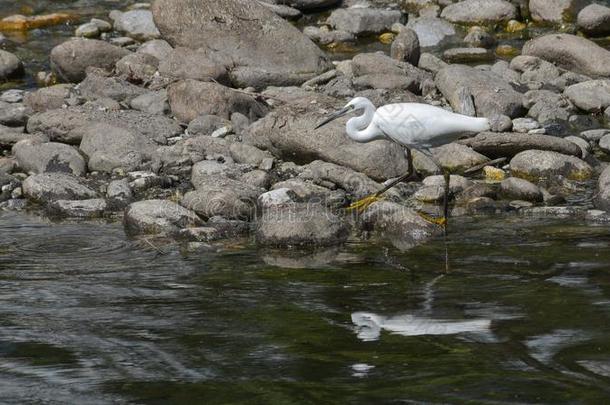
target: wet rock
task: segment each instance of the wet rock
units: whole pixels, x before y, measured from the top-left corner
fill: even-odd
[[[19,103],[10,103],[0,102],[0,125],[4,125],[12,127],[17,126],[24,126],[28,119],[28,112],[26,108],[23,104]]]
[[[99,37],[101,33],[97,25],[93,23],[89,22],[84,24],[79,25],[75,31],[75,36],[79,37],[90,38],[95,38]]]
[[[532,183],[524,179],[513,177],[511,177],[504,180],[500,183],[500,193],[502,197],[506,199],[519,200],[534,202],[543,202],[543,195],[539,187]]]
[[[262,163],[264,159],[271,158],[273,159],[273,157],[269,152],[261,150],[251,145],[235,142],[230,145],[230,150],[231,156],[235,162],[249,164],[253,166],[258,166]]]
[[[604,210],[610,213],[610,166],[608,166],[601,174],[598,180],[597,186],[598,192],[595,199],[596,207]]]
[[[603,131],[603,136],[599,139],[599,143],[598,145],[600,149],[606,153],[610,153],[610,134],[606,130],[604,133]]]
[[[169,101],[173,114],[179,119],[185,122],[190,122],[198,116],[205,114],[219,116],[229,120],[232,113],[239,112],[253,120],[264,116],[267,111],[267,107],[252,97],[216,83],[193,81],[195,80],[186,80],[171,85],[168,89],[168,95]]]
[[[205,49],[194,50],[183,47],[177,47],[171,51],[165,58],[160,61],[159,68],[159,73],[164,76],[177,78],[198,80],[207,82],[213,81],[228,85],[230,81],[228,74],[228,65],[220,61],[212,59]]]
[[[122,209],[132,202],[133,198],[133,193],[130,186],[128,178],[118,180],[114,180],[109,183],[107,189],[106,194],[108,201],[109,207],[113,209]]]
[[[522,115],[523,109],[522,94],[516,91],[499,76],[489,71],[483,71],[466,65],[449,65],[438,72],[435,78],[435,84],[456,111],[461,106],[462,93],[465,91],[472,95],[478,116],[491,116],[495,114],[502,114],[512,118]]]
[[[396,10],[388,10],[369,8],[341,8],[333,11],[327,21],[327,23],[337,30],[349,32],[358,35],[373,33],[379,33],[389,31],[394,23],[403,21],[403,16],[401,12]]]
[[[593,112],[600,111],[610,106],[610,80],[593,80],[589,81],[583,82],[567,87],[563,93],[579,108],[588,112]]]
[[[529,41],[524,45],[522,52],[525,55],[531,55],[536,56],[563,68],[571,71],[595,77],[602,76],[606,77],[610,75],[610,52],[599,46],[590,40],[573,35],[567,34],[552,34],[550,35],[542,36]]]
[[[80,200],[97,198],[98,196],[96,192],[85,184],[82,179],[73,175],[64,173],[53,172],[51,173],[44,173],[32,175],[23,181],[22,185],[24,197],[42,203],[46,203],[57,200]]]
[[[221,0],[206,1],[203,5],[199,0],[159,0],[153,3],[152,10],[155,22],[164,37],[171,45],[188,47],[194,49],[204,48],[209,50],[211,59],[233,61],[234,65],[230,72],[231,82],[238,87],[252,86],[259,89],[272,85],[290,85],[301,84],[331,68],[331,64],[320,49],[296,28],[257,2],[245,0],[236,0],[229,3]]]
[[[123,221],[127,232],[131,234],[166,234],[178,232],[182,228],[201,226],[202,222],[198,216],[193,212],[175,203],[165,200],[146,200],[130,204],[126,210]]]
[[[116,72],[123,78],[128,80],[133,83],[138,82],[147,82],[153,80],[154,76],[158,69],[159,61],[156,57],[145,53],[132,53],[120,59],[116,64]]]
[[[84,107],[71,107],[73,108],[51,110],[33,115],[28,121],[27,130],[31,133],[42,133],[48,136],[51,140],[73,144],[79,144],[82,138],[81,128],[90,126],[100,122],[139,133],[159,144],[166,144],[168,139],[176,136],[184,132],[179,124],[167,117],[145,113],[133,110],[107,111],[96,109],[88,109]]]
[[[291,103],[280,106],[259,121],[253,123],[243,134],[244,142],[269,151],[276,156],[299,163],[306,163],[319,159],[359,171],[374,179],[379,180],[396,177],[406,172],[407,163],[402,146],[383,140],[362,144],[350,140],[345,134],[345,119],[339,119],[315,131],[315,126],[330,112],[340,108],[341,102],[318,94],[299,91],[299,98]],[[378,164],[383,161],[383,165]]]
[[[519,55],[511,60],[510,64],[510,68],[521,73],[520,82],[539,82],[548,83],[557,78],[561,75],[561,71],[554,65],[538,57],[526,55]]]
[[[87,39],[75,39],[64,42],[52,49],[50,56],[51,68],[60,79],[67,82],[80,82],[86,77],[86,68],[92,66],[111,71],[118,60],[130,53],[124,49],[110,44],[104,41]]]
[[[391,57],[399,61],[404,61],[416,66],[418,65],[420,56],[420,43],[417,34],[414,30],[407,28],[403,28],[393,41],[391,47]]]
[[[76,218],[97,218],[103,216],[107,208],[107,202],[103,199],[88,199],[86,200],[61,200],[53,201],[49,204],[48,209],[51,215],[63,217]]]
[[[495,57],[491,52],[484,48],[452,48],[443,52],[443,57],[447,62],[452,63],[463,63],[486,62],[492,61]]]
[[[167,91],[164,89],[157,91],[151,91],[143,94],[131,100],[130,105],[132,109],[155,115],[163,115],[169,113],[170,109],[168,101]]]
[[[585,2],[581,0],[529,0],[529,8],[532,19],[537,22],[560,24],[567,21],[573,21],[579,12],[585,4]]]
[[[532,149],[552,151],[568,155],[577,156],[581,156],[580,148],[572,143],[561,138],[547,135],[512,133],[500,133],[484,132],[472,138],[458,141],[462,144],[470,146],[474,150],[491,158],[507,157],[511,157],[523,151]]]
[[[591,166],[583,161],[576,157],[550,151],[532,150],[528,150],[518,153],[510,162],[511,171],[514,176],[530,180],[536,180],[543,178],[549,179],[558,176],[563,176],[570,180],[588,180],[593,174],[593,170]]]
[[[4,50],[0,50],[0,80],[6,80],[19,77],[24,73],[23,65],[19,58],[13,54],[9,52]]]
[[[359,218],[359,225],[362,230],[376,234],[387,240],[399,249],[409,249],[428,240],[432,237],[440,233],[440,229],[426,221],[410,208],[388,201],[381,201],[374,204],[365,211]]]
[[[494,45],[496,41],[494,37],[482,27],[474,26],[468,30],[468,34],[464,38],[464,42],[470,46],[474,48],[488,48]]]
[[[577,136],[570,136],[563,138],[577,145],[581,150],[581,158],[585,159],[590,156],[591,150],[591,145],[584,139]]]
[[[610,34],[610,8],[599,4],[590,4],[582,9],[578,14],[577,19],[577,25],[580,30],[591,36],[604,36]]]
[[[517,10],[515,6],[508,1],[500,0],[466,0],[451,4],[444,8],[440,16],[451,22],[465,24],[488,24],[502,22],[517,18]]]
[[[132,84],[125,80],[115,77],[106,77],[93,73],[89,73],[86,77],[78,86],[81,95],[87,99],[108,98],[120,102],[127,102],[145,93],[146,89]]]
[[[154,23],[151,11],[147,10],[131,10],[123,13],[116,11],[110,14],[114,21],[114,28],[116,31],[124,33],[130,37],[140,41],[145,41],[160,38],[160,33]]]
[[[276,205],[265,209],[256,222],[256,240],[258,244],[268,246],[329,246],[339,244],[346,240],[349,232],[348,228],[344,221],[325,207],[317,204],[296,204]]]
[[[407,28],[411,29],[416,32],[421,47],[429,47],[436,46],[446,38],[451,36],[456,35],[455,27],[450,23],[442,19],[434,17],[427,16],[425,17],[409,18],[409,22],[407,24]]]
[[[85,161],[78,151],[73,147],[60,143],[51,142],[45,143],[29,140],[23,140],[14,145],[12,151],[20,167],[24,172],[29,173],[59,172],[72,174],[79,176],[86,174],[86,166]]]
[[[61,108],[65,103],[67,98],[70,96],[73,86],[69,84],[60,84],[42,88],[33,92],[27,93],[24,98],[24,105],[29,108],[34,112],[43,112],[48,110]]]
[[[91,171],[99,171],[111,173],[114,169],[121,169],[124,171],[132,171],[138,169],[144,160],[150,160],[153,152],[156,148],[155,143],[150,139],[139,133],[122,128],[106,124],[95,124],[84,128],[80,131],[82,140],[80,144],[80,149],[88,158],[88,166]]]
[[[512,126],[514,132],[522,133],[526,133],[530,131],[535,129],[540,128],[540,124],[535,120],[531,118],[517,118],[512,121],[513,125]]]
[[[160,61],[166,59],[170,55],[173,48],[167,41],[160,39],[154,39],[156,40],[151,40],[144,43],[138,48],[137,53],[147,54],[154,57]]]

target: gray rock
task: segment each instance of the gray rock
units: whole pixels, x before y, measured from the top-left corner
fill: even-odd
[[[235,162],[249,164],[253,166],[258,166],[262,163],[264,159],[273,158],[273,156],[269,152],[261,150],[251,145],[235,142],[230,145],[230,150],[231,156]]]
[[[599,46],[590,40],[573,35],[567,34],[553,34],[536,38],[527,42],[524,46],[522,52],[525,55],[530,55],[537,56],[556,65],[571,71],[595,77],[601,76],[605,77],[610,76],[610,52]]]
[[[272,186],[272,190],[283,188],[290,190],[292,199],[298,202],[318,202],[327,205],[333,205],[337,204],[342,206],[345,199],[345,193],[340,190],[331,190],[325,187],[315,184],[313,180],[308,180],[296,178],[276,183]]]
[[[123,221],[127,232],[131,234],[168,234],[178,232],[180,228],[194,227],[202,225],[200,218],[193,212],[175,203],[165,200],[146,200],[136,202],[129,205],[125,212]]]
[[[433,203],[431,204],[442,202],[444,199],[444,186],[436,185],[425,185],[417,190],[413,196],[415,199],[424,203]]]
[[[280,4],[274,4],[268,3],[261,1],[260,4],[268,8],[273,12],[279,16],[285,19],[290,20],[296,20],[302,17],[303,15],[301,11],[295,8]]]
[[[508,116],[502,115],[493,115],[489,118],[490,126],[490,130],[494,132],[506,132],[510,131],[513,127],[513,121]]]
[[[530,131],[535,129],[540,128],[540,124],[535,120],[531,118],[517,118],[512,121],[513,125],[512,126],[514,132],[522,133],[526,133]]]
[[[138,48],[137,53],[147,54],[154,57],[160,61],[166,59],[170,55],[173,48],[167,41],[160,39],[154,39],[144,43]]]
[[[123,13],[119,12],[111,13],[111,17],[114,21],[114,30],[125,33],[125,34],[130,37],[140,41],[145,41],[159,38],[161,35],[154,23],[151,11],[147,10],[132,10]]]
[[[434,157],[442,167],[453,173],[460,173],[470,168],[487,162],[489,159],[485,156],[464,145],[456,143],[451,143],[433,149],[431,150]],[[414,162],[416,169],[422,169],[422,172],[428,172],[425,169],[426,165],[422,165],[421,160],[425,159],[430,160],[419,152],[413,155],[418,157],[414,159]]]
[[[23,126],[27,122],[29,113],[24,105],[20,103],[10,103],[0,102],[0,125],[13,126]]]
[[[564,139],[573,143],[577,145],[581,150],[581,158],[586,159],[588,158],[591,152],[591,146],[588,141],[584,139],[577,136],[568,136],[564,138]]]
[[[15,159],[9,158],[0,158],[0,174],[8,174],[13,172],[17,166],[17,163]]]
[[[432,54],[428,53],[421,54],[418,66],[420,68],[431,72],[436,73],[448,65],[447,63],[443,61],[439,58]]]
[[[577,156],[581,156],[580,148],[570,142],[558,137],[546,135],[514,133],[500,133],[484,132],[472,138],[459,141],[461,143],[471,147],[476,151],[485,155],[491,158],[508,157],[512,157],[518,153],[532,149],[552,151],[568,155]]]
[[[6,80],[20,77],[24,72],[23,64],[18,57],[13,54],[9,52],[4,50],[0,50],[0,80]]]
[[[529,201],[532,202],[543,202],[543,195],[539,187],[532,183],[524,179],[513,177],[511,177],[504,180],[500,183],[500,195],[505,199]]]
[[[92,189],[86,185],[82,179],[73,175],[62,173],[55,172],[51,173],[44,173],[32,175],[23,181],[22,185],[24,197],[42,203],[47,203],[57,200],[81,200],[97,198],[98,194]]]
[[[29,108],[34,112],[43,112],[48,110],[61,108],[66,102],[66,100],[70,95],[73,86],[69,84],[59,84],[53,86],[41,88],[33,92],[27,93],[24,98],[24,105]]]
[[[116,71],[121,77],[129,80],[132,82],[138,82],[136,81],[147,82],[152,81],[158,69],[159,64],[159,60],[155,57],[146,53],[132,53],[120,59],[116,64]]]
[[[266,190],[270,188],[269,187],[271,182],[271,175],[266,171],[257,169],[245,173],[240,180],[244,183],[251,185],[251,186]]]
[[[339,30],[331,30],[325,27],[321,28],[314,26],[308,26],[304,28],[303,33],[309,38],[313,41],[318,43],[322,45],[328,45],[334,43],[339,43],[354,42],[356,39],[356,35],[350,32],[343,31]]]
[[[607,133],[607,131],[605,131],[603,136],[599,139],[599,148],[606,153],[610,153],[610,133]]]
[[[127,50],[110,44],[104,41],[88,39],[72,39],[61,44],[52,49],[50,57],[51,68],[59,78],[67,82],[80,82],[86,77],[86,68],[91,66],[101,68],[109,71],[113,69],[116,62],[129,53]]]
[[[407,28],[411,29],[416,32],[421,47],[431,47],[436,46],[446,38],[456,35],[456,29],[451,23],[439,18],[433,17],[419,17],[415,18],[409,18],[409,22],[407,24]]]
[[[108,206],[104,199],[89,199],[85,200],[61,200],[53,201],[49,204],[48,209],[51,215],[63,217],[76,218],[97,218],[103,216]]]
[[[489,48],[495,44],[496,42],[495,38],[488,32],[483,28],[478,26],[474,26],[469,29],[468,34],[464,38],[464,42],[471,47],[476,48]]]
[[[125,207],[132,202],[133,198],[133,193],[130,186],[128,178],[123,179],[111,181],[108,185],[106,193],[109,205],[113,209],[121,209]]]
[[[511,60],[510,64],[510,68],[521,73],[520,81],[525,82],[538,82],[549,83],[560,76],[561,72],[555,65],[535,56],[519,55]]]
[[[104,20],[96,18],[91,18],[90,23],[95,25],[99,30],[101,32],[108,32],[112,30],[112,24]]]
[[[171,51],[165,58],[160,61],[159,68],[159,73],[164,76],[169,77],[185,79],[190,79],[202,81],[213,81],[229,85],[228,65],[224,62],[213,59],[205,49],[194,50],[183,47],[177,47]]]
[[[407,164],[402,147],[388,141],[380,140],[364,144],[357,143],[349,139],[344,133],[346,119],[339,119],[315,131],[315,126],[330,112],[336,110],[339,104],[336,100],[313,93],[304,92],[298,101],[280,106],[259,121],[253,123],[243,134],[244,141],[261,149],[268,150],[276,156],[297,162],[304,163],[320,159],[359,171],[374,179],[383,180],[396,177],[406,172]]]
[[[114,169],[121,169],[125,171],[130,171],[137,170],[145,160],[150,160],[153,152],[156,148],[155,143],[150,139],[139,133],[122,128],[100,123],[85,127],[79,130],[82,140],[80,146],[81,151],[88,157],[88,166],[91,171],[99,171],[111,173]]]
[[[523,111],[522,94],[516,91],[498,75],[488,71],[483,71],[466,65],[449,65],[438,72],[435,78],[435,84],[455,109],[459,108],[461,99],[460,95],[463,88],[472,95],[478,116],[491,116],[495,114],[502,114],[512,118],[521,115]]]
[[[462,176],[451,174],[450,177],[450,193],[455,194],[460,193],[474,184],[473,181]],[[440,175],[433,175],[425,178],[422,182],[424,186],[437,186],[444,187],[445,183],[444,176]]]
[[[573,21],[578,13],[584,6],[586,2],[582,0],[529,0],[529,8],[532,19],[537,22],[541,22],[559,24],[569,21]]]
[[[407,28],[403,28],[393,41],[391,47],[391,57],[394,59],[407,62],[415,66],[418,65],[420,57],[420,45],[417,34],[414,30]]]
[[[25,139],[30,139],[37,140],[41,142],[46,142],[49,140],[46,136],[38,134],[35,135],[23,133],[23,128],[19,128],[7,127],[0,124],[0,149],[8,148],[12,147],[16,143]]]
[[[528,115],[534,118],[540,123],[544,125],[548,123],[553,123],[559,121],[567,121],[574,111],[574,107],[568,98],[563,95],[546,90],[531,90],[524,94],[524,107],[529,108]]]
[[[172,84],[168,89],[168,97],[172,112],[178,119],[184,122],[190,122],[198,116],[205,114],[212,115],[217,115],[226,119],[230,119],[231,114],[238,111],[253,120],[261,117],[265,115],[267,111],[267,107],[252,97],[216,83],[193,81],[195,80],[187,80]]]
[[[610,134],[610,129],[594,129],[592,130],[587,130],[580,133],[580,136],[590,142],[599,142],[604,135]]]
[[[604,36],[610,34],[610,8],[599,4],[590,4],[582,9],[578,14],[577,19],[577,25],[582,31],[591,36]]]
[[[596,207],[604,210],[610,213],[610,166],[607,166],[601,174],[598,180],[598,184],[597,186],[598,192],[595,199]]]
[[[142,94],[146,93],[146,89],[140,87],[120,78],[114,77],[106,77],[93,73],[89,73],[83,81],[77,86],[82,96],[86,99],[108,98],[120,102],[128,102]]]
[[[470,24],[488,24],[502,22],[517,18],[517,10],[515,6],[508,1],[500,0],[466,0],[451,4],[444,8],[441,14],[442,18],[455,23]]]
[[[188,133],[192,136],[206,135],[210,135],[220,128],[230,126],[232,125],[231,121],[216,115],[212,115],[204,114],[193,119],[189,124],[188,129]]]
[[[566,88],[564,94],[579,108],[585,111],[590,112],[602,111],[604,109],[610,106],[610,80],[593,80],[575,84]]]
[[[90,126],[100,122],[140,133],[159,144],[167,144],[167,139],[177,136],[183,132],[182,128],[175,121],[163,116],[144,113],[132,110],[110,111],[104,111],[97,109],[89,109],[82,107],[74,107],[66,109],[51,110],[33,115],[28,121],[27,131],[31,133],[42,133],[48,136],[51,140],[78,145],[82,138],[81,128]]]
[[[131,100],[130,105],[132,109],[155,115],[163,115],[169,113],[170,109],[168,101],[167,91],[164,89],[157,91],[151,91],[143,94]]]
[[[443,57],[447,62],[452,63],[464,63],[487,62],[494,60],[495,57],[493,53],[484,48],[452,48],[443,52]]]
[[[51,142],[45,143],[29,140],[24,140],[17,143],[13,146],[12,151],[20,167],[24,172],[29,173],[59,172],[72,174],[79,176],[86,174],[86,164],[83,158],[75,148],[64,144]]]
[[[354,57],[352,61],[352,69],[354,77],[354,84],[363,88],[386,88],[390,89],[394,88],[407,89],[420,94],[422,85],[426,81],[432,81],[432,76],[428,73],[408,63],[396,61],[380,52],[376,53],[361,53]]]
[[[99,37],[101,33],[97,25],[93,23],[89,22],[90,23],[86,23],[79,25],[75,31],[75,36],[79,37],[90,38],[95,38]]]
[[[290,204],[295,202],[294,199],[295,194],[291,189],[287,188],[277,188],[267,192],[260,195],[258,199],[258,205],[263,209],[270,208],[274,206]]]
[[[24,91],[25,90],[17,89],[11,89],[3,92],[0,96],[0,101],[10,103],[18,103],[23,101]]]
[[[274,0],[275,3],[286,5],[297,9],[303,11],[309,11],[314,10],[325,9],[333,6],[339,3],[340,0]]]
[[[256,240],[258,244],[268,246],[329,246],[339,244],[346,240],[349,232],[348,228],[344,221],[325,207],[321,205],[295,203],[289,205],[273,206],[264,210],[261,216],[256,220]]]
[[[537,180],[543,178],[547,179],[559,176],[562,176],[570,180],[588,180],[593,174],[593,170],[591,166],[580,159],[574,156],[565,155],[557,152],[536,150],[529,150],[518,153],[510,162],[510,165],[513,176],[531,180]],[[580,149],[575,145],[578,149],[580,154]]]
[[[321,50],[295,27],[257,2],[245,0],[236,0],[229,3],[221,0],[209,0],[203,4],[198,0],[158,0],[153,3],[152,10],[155,22],[164,37],[171,45],[188,47],[194,49],[203,48],[209,50],[212,59],[233,61],[233,66],[230,72],[232,84],[238,87],[252,86],[259,89],[272,85],[299,85],[333,67]]]
[[[396,10],[388,10],[369,8],[341,8],[333,11],[327,21],[327,23],[337,30],[349,32],[358,35],[373,33],[380,33],[385,31],[389,31],[394,23],[403,21],[403,16],[401,12]]]

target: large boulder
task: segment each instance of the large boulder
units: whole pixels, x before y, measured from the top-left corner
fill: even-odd
[[[459,141],[461,143],[469,146],[476,151],[485,155],[491,158],[508,157],[512,157],[520,152],[532,149],[551,151],[574,156],[580,157],[582,152],[578,146],[571,142],[562,138],[547,135],[515,133],[501,133],[485,132],[479,134],[475,137]]]
[[[117,61],[131,52],[120,47],[112,45],[105,41],[78,38],[67,41],[53,48],[50,55],[51,68],[57,75],[61,79],[67,82],[80,82],[86,77],[86,68],[92,66],[102,68],[109,71],[113,69]]]
[[[238,112],[243,114],[253,120],[264,116],[267,111],[267,107],[263,104],[259,102],[253,97],[216,83],[210,82],[203,82],[192,80],[186,80],[172,84],[168,89],[168,97],[170,106],[173,113],[178,119],[184,122],[189,122],[203,114],[220,116],[226,119],[230,119],[232,113]]]
[[[210,0],[203,2],[199,0],[156,0],[153,4],[152,9],[154,20],[163,37],[174,47],[181,46],[196,49],[202,48],[208,51],[212,59],[230,61],[232,66],[230,76],[233,84],[239,87],[253,86],[257,88],[263,88],[269,85],[283,85],[300,84],[318,75],[331,68],[331,64],[319,48],[296,28],[259,3],[247,0]]]
[[[502,22],[517,18],[517,8],[509,2],[504,0],[466,0],[451,4],[443,9],[441,16],[447,20],[455,23],[468,24],[488,24]]]
[[[80,200],[98,198],[98,193],[86,185],[83,179],[67,173],[51,172],[53,173],[44,173],[32,175],[23,181],[22,187],[24,196],[37,202],[46,204],[52,201],[59,200]]]
[[[570,180],[588,180],[593,174],[593,169],[590,165],[578,158],[551,151],[531,150],[520,152],[520,153],[513,157],[510,163],[511,171],[514,176],[529,180],[547,179],[559,176],[562,176]]]
[[[166,234],[178,232],[181,228],[201,226],[202,222],[198,216],[193,212],[173,202],[164,200],[146,200],[133,203],[126,209],[123,221],[127,232],[131,234]]]
[[[19,58],[13,54],[9,52],[0,49],[0,80],[6,80],[18,77],[23,74],[24,70],[23,65]]]
[[[564,94],[579,108],[588,112],[592,112],[601,111],[610,106],[610,80],[592,80],[575,84],[566,88]]]
[[[525,55],[533,55],[571,71],[595,77],[606,77],[610,76],[610,51],[607,50],[587,39],[568,34],[549,34],[551,35],[542,36],[529,41],[524,46],[522,52]]]
[[[573,21],[578,13],[587,3],[585,0],[530,0],[529,5],[530,15],[534,21],[547,23],[560,24],[564,22]]]
[[[68,173],[80,176],[86,173],[86,165],[84,159],[74,147],[60,143],[51,142],[43,143],[33,140],[23,140],[13,146],[12,151],[21,169],[26,172],[31,173],[58,172]]]
[[[577,26],[585,33],[592,36],[604,36],[610,34],[610,8],[599,4],[590,4],[582,9],[578,14],[577,19]]]
[[[402,147],[390,141],[380,140],[362,144],[349,139],[345,133],[346,119],[338,119],[316,130],[316,124],[323,120],[327,114],[342,107],[341,103],[334,99],[316,94],[302,92],[299,99],[279,107],[260,120],[252,124],[243,135],[244,141],[259,148],[271,151],[275,155],[299,163],[307,163],[318,159],[344,166],[363,173],[376,180],[383,180],[404,174],[408,168],[406,158]]]
[[[511,85],[498,75],[490,71],[485,71],[464,65],[449,65],[438,72],[435,78],[436,85],[457,112],[467,113],[462,110],[464,96],[472,97],[476,111],[476,115],[490,117],[494,115],[505,115],[512,118],[522,115],[523,109],[522,94],[513,89]]]

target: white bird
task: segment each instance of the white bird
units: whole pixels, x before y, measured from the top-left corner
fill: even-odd
[[[441,108],[421,103],[400,103],[386,105],[376,109],[371,101],[363,97],[356,97],[347,103],[344,108],[332,114],[316,127],[317,129],[338,118],[355,111],[363,111],[363,114],[349,119],[346,125],[346,131],[348,136],[355,141],[364,143],[379,139],[389,139],[407,148],[409,171],[404,175],[393,181],[380,191],[351,205],[350,208],[364,209],[374,202],[390,188],[414,174],[411,152],[412,149],[418,150],[430,158],[444,172],[445,182],[444,217],[438,222],[445,226],[448,212],[449,173],[443,170],[440,164],[432,155],[429,149],[450,143],[458,139],[468,132],[482,132],[490,129],[490,123],[488,119],[467,116],[450,112]]]

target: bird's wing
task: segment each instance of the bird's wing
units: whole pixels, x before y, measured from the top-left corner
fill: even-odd
[[[381,107],[377,111],[375,117],[375,123],[390,139],[406,147],[428,147],[427,140],[429,135],[427,130],[428,122],[428,118],[414,113],[410,107],[408,102],[403,104],[393,104]]]

